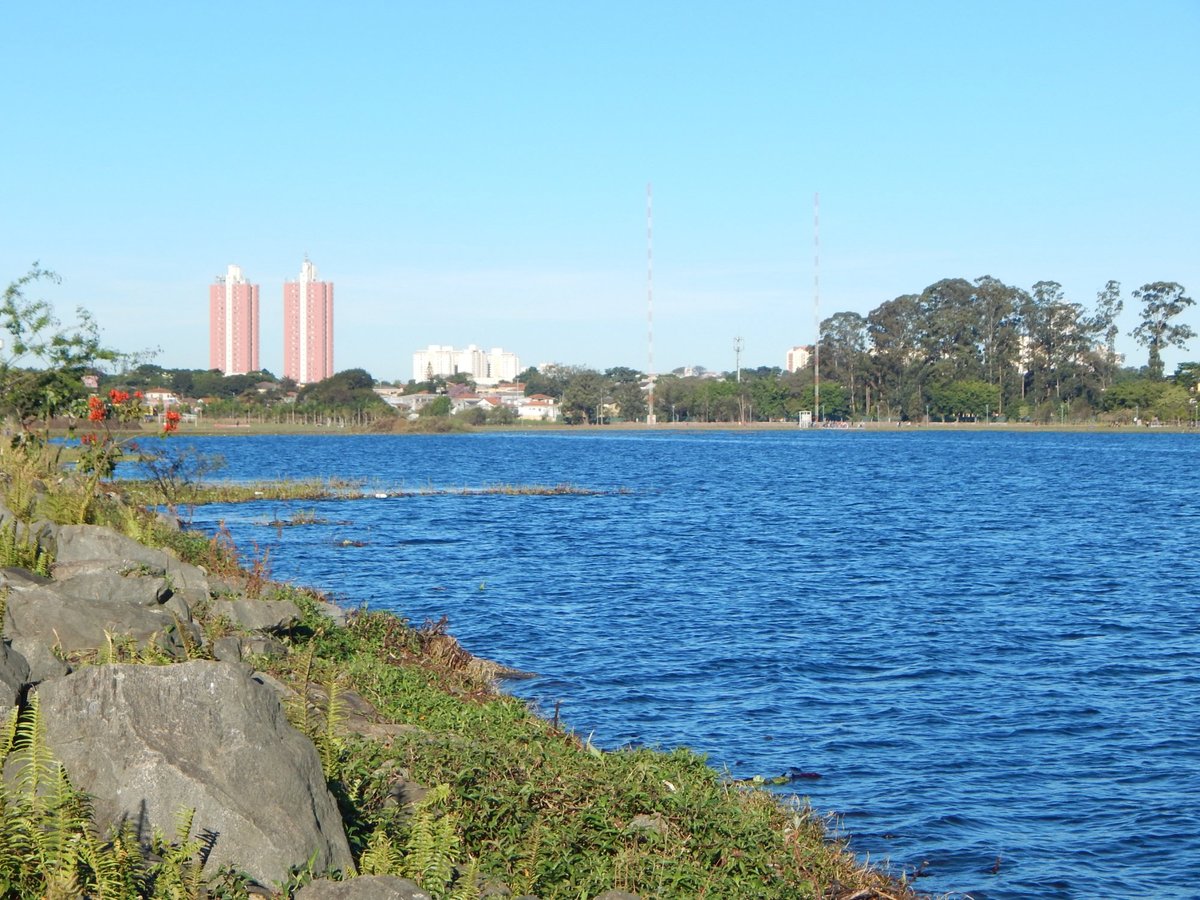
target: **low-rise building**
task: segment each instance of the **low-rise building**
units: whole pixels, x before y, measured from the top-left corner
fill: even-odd
[[[143,399],[146,405],[153,409],[163,410],[172,408],[180,405],[180,401],[177,395],[171,390],[164,388],[154,388],[143,391]]]
[[[519,419],[537,421],[558,421],[560,417],[560,408],[557,400],[544,394],[535,394],[522,400],[516,408]]]

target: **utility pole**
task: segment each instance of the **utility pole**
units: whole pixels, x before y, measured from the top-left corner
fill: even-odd
[[[736,379],[739,386],[741,382],[741,369],[740,358],[743,345],[743,340],[740,336],[735,338],[734,344],[736,364]],[[738,392],[739,414],[739,424],[745,424],[745,417],[744,398],[740,389]]]
[[[814,193],[814,289],[813,298],[814,308],[815,336],[813,357],[814,375],[814,416],[816,421],[820,423],[821,418],[819,365],[820,355],[819,268],[819,193]]]
[[[648,370],[649,382],[647,424],[652,425],[656,424],[655,404],[655,383],[656,379],[653,348],[653,244],[652,183],[647,182],[647,292],[648,314]]]

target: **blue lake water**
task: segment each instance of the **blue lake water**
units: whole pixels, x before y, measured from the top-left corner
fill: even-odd
[[[1200,511],[1200,442],[1195,435],[913,432],[556,433],[410,437],[376,436],[206,438],[193,443],[226,456],[230,478],[333,477],[362,478],[370,490],[565,483],[602,492],[591,496],[433,496],[296,504],[273,502],[200,508],[194,521],[207,529],[224,520],[241,546],[269,549],[273,574],[420,622],[448,615],[452,631],[476,654],[540,674],[510,687],[549,714],[560,701],[564,721],[599,745],[688,745],[736,776],[775,775],[792,768],[821,775],[790,786],[830,814],[858,853],[920,877],[922,890],[965,892],[976,898],[1196,896],[1200,890]],[[274,530],[260,523],[312,509],[332,524]]]

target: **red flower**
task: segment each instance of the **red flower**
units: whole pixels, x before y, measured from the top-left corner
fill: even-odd
[[[81,443],[86,446],[92,446],[96,445],[98,438],[96,434],[90,433],[81,435]]]
[[[113,404],[121,404],[128,401],[130,395],[126,392],[115,389],[109,391],[109,398]]]
[[[163,428],[164,434],[177,430],[182,415],[177,410],[168,410],[164,416],[164,423]]]
[[[140,391],[135,391],[134,395],[136,399],[141,400],[143,397],[143,393],[139,390]]]
[[[106,418],[107,412],[103,400],[97,396],[90,396],[88,402],[89,409],[88,414],[88,419],[95,422],[102,421]]]

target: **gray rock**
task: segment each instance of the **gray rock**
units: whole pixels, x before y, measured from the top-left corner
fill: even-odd
[[[12,649],[25,659],[29,668],[28,683],[37,684],[52,678],[64,676],[73,670],[72,666],[54,654],[52,648],[39,640],[17,640],[12,641]]]
[[[149,608],[120,600],[83,598],[59,592],[54,585],[28,584],[10,588],[2,634],[33,663],[29,650],[34,645],[65,654],[104,650],[111,637],[132,639],[140,648],[154,644],[175,659],[184,659],[187,655],[185,638],[195,644],[199,644],[200,632],[193,623],[180,621],[176,615],[160,606]]]
[[[333,867],[352,872],[353,862],[335,802],[327,790],[315,746],[288,723],[272,690],[251,679],[243,666],[228,663],[197,661],[167,666],[114,665],[91,667],[43,684],[38,690],[48,747],[62,761],[73,784],[92,796],[96,819],[102,830],[123,820],[133,821],[145,836],[154,825],[170,834],[180,810],[195,809],[194,831],[215,833],[216,839],[207,865],[210,872],[228,864],[266,885],[284,880],[292,866],[304,866],[312,858],[315,870]]]
[[[231,635],[217,639],[212,646],[212,654],[218,661],[233,662],[238,662],[242,659],[241,640]]]
[[[182,522],[178,516],[167,512],[159,511],[155,516],[157,523],[171,531],[177,532],[182,530]]]
[[[0,641],[0,717],[7,715],[10,709],[18,704],[21,692],[31,681],[29,664],[22,654],[10,647],[7,642]]]
[[[20,520],[7,506],[0,504],[0,530],[11,526],[15,539],[19,542],[24,542],[32,536],[40,547],[53,551],[55,544],[55,537],[59,526],[47,520],[38,520],[32,523],[26,523]]]
[[[336,625],[340,627],[345,627],[348,622],[348,616],[345,610],[336,604],[324,601],[318,601],[316,604],[316,610],[328,618]]]
[[[662,836],[666,835],[668,831],[667,821],[660,815],[652,815],[640,814],[633,817],[628,826],[630,830]]]
[[[424,891],[414,881],[388,876],[363,876],[339,882],[323,879],[314,880],[294,894],[295,900],[432,900],[431,895]]]
[[[33,595],[33,602],[45,592],[52,595],[53,581],[22,569],[6,568],[0,570],[0,591],[7,591],[3,636],[10,640],[12,648],[24,658],[29,667],[28,682],[36,683],[48,678],[67,674],[71,668],[53,653],[53,642],[47,642],[39,635],[31,635],[27,638],[13,632],[11,625],[11,611],[14,605],[21,607],[21,601],[17,598],[27,595]]]
[[[639,895],[617,890],[608,890],[598,895],[594,900],[639,900]]]
[[[139,573],[121,574],[109,572],[77,573],[66,579],[56,574],[56,589],[58,593],[79,599],[126,603],[149,608],[159,607],[172,597],[172,592],[165,577]]]
[[[208,598],[210,590],[207,577],[203,570],[180,560],[170,552],[145,546],[109,528],[89,525],[65,525],[58,528],[56,539],[56,561],[53,571],[56,577],[62,577],[80,563],[89,563],[120,574],[144,565],[150,573],[159,570],[169,579],[172,592],[192,606]]]
[[[270,637],[252,637],[241,640],[241,653],[248,656],[260,656],[268,658],[281,658],[287,655],[288,649],[282,642]]]
[[[247,631],[280,632],[285,631],[299,621],[300,612],[291,600],[271,601],[240,598],[231,600],[222,598],[213,600],[209,608],[211,617],[225,617],[237,627]]]

